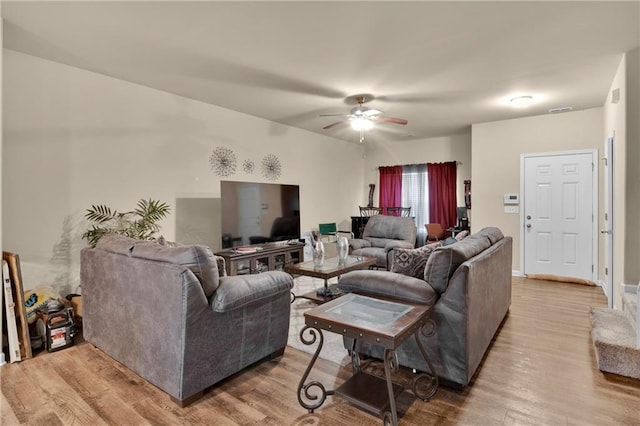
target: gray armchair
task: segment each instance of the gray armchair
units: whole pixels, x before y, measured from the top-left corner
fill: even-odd
[[[264,358],[282,355],[287,342],[290,312],[290,291],[294,281],[289,274],[276,271],[244,276],[224,276],[224,268],[208,247],[193,245],[170,247],[120,236],[103,236],[95,249],[86,248],[81,251],[81,279],[84,307],[83,326],[85,339],[156,386],[169,394],[174,401],[183,406],[197,399],[206,388]]]
[[[364,229],[363,234],[361,239],[354,239],[350,240],[350,253],[354,255],[368,256],[376,258],[376,266],[380,268],[387,269],[390,264],[389,259],[390,252],[396,248],[413,248],[415,244],[417,229],[413,218],[381,215],[374,215],[368,221]]]

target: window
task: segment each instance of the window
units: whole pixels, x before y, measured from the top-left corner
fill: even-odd
[[[417,229],[417,238],[416,245],[420,246],[424,245],[426,238],[426,230],[424,225],[429,222],[429,203],[428,190],[427,169],[426,164],[419,164],[415,165],[407,165],[403,166],[402,181],[402,206],[407,207],[411,207],[411,216],[415,217]]]

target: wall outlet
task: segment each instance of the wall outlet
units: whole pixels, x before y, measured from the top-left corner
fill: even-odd
[[[519,213],[519,206],[505,205],[504,208],[504,213],[516,214]]]

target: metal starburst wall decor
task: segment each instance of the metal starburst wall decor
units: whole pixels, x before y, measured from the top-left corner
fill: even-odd
[[[248,174],[253,174],[255,167],[255,165],[253,161],[249,159],[248,159],[243,162],[243,170]]]
[[[262,160],[262,174],[265,179],[273,181],[279,178],[281,174],[281,165],[279,159],[273,154],[267,154]]]
[[[237,161],[235,155],[231,149],[224,147],[217,147],[213,149],[213,150],[209,160],[212,169],[216,175],[224,177],[228,176],[235,173]]]

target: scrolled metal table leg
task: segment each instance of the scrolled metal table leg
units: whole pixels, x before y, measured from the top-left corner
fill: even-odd
[[[435,322],[430,318],[420,329],[420,331],[414,334],[418,347],[429,369],[429,372],[422,373],[416,376],[413,381],[413,390],[414,394],[424,401],[427,401],[434,396],[437,391],[439,383],[437,375],[433,366],[419,337],[419,333],[421,333],[426,337],[432,337],[435,333],[436,327]],[[418,382],[425,379],[427,380],[426,386],[426,390],[423,391],[418,389]]]
[[[397,371],[398,367],[398,363],[397,354],[392,349],[385,349],[384,360],[385,376],[389,400],[389,411],[383,414],[383,422],[386,426],[388,423],[389,417],[391,417],[391,425],[396,426],[398,425],[398,420],[396,408],[395,396],[393,390],[393,384],[391,378],[391,373]]]
[[[350,352],[352,369],[353,372],[356,373],[361,371],[361,360],[359,354],[356,350],[357,339],[353,339],[351,350]]]
[[[306,345],[312,345],[318,340],[318,346],[313,356],[300,381],[297,392],[299,404],[303,407],[307,409],[309,413],[313,413],[314,410],[322,405],[326,399],[327,395],[333,395],[335,391],[327,391],[322,383],[315,381],[311,381],[305,384],[310,372],[318,357],[323,345],[323,335],[321,330],[311,326],[307,325],[301,329],[299,336],[302,343]],[[319,389],[320,394],[310,391],[314,388]],[[307,332],[309,337],[304,336]]]
[[[391,412],[389,411],[385,411],[382,416],[383,426],[390,426],[397,425],[397,421],[394,425],[393,420],[393,416]]]

